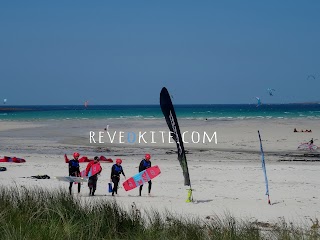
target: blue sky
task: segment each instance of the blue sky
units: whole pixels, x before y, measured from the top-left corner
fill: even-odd
[[[255,97],[259,96],[263,102],[276,103],[320,101],[319,91],[320,87],[320,1],[270,1],[93,1],[0,1],[0,71],[1,91],[0,98],[8,98],[7,104],[17,105],[32,104],[82,104],[87,99],[92,104],[158,104],[160,90],[165,85],[173,96],[175,104],[196,103],[218,104],[223,103],[256,103]],[[277,89],[273,97],[268,96],[267,88]],[[316,79],[307,78],[311,73]]]

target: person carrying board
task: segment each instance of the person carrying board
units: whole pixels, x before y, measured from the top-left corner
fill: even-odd
[[[78,177],[80,177],[80,167],[78,159],[80,155],[78,152],[74,152],[73,155],[74,159],[70,160],[69,163],[69,176]],[[72,190],[73,182],[70,182],[69,191],[70,194],[72,194]],[[82,184],[78,183],[78,193],[80,193],[81,185]]]
[[[95,158],[94,156],[94,161],[89,162],[86,168],[86,176],[90,177],[89,178],[88,182],[89,192],[89,196],[94,196],[96,189],[97,185],[98,175],[99,174],[101,173],[102,169],[99,163],[100,158],[97,155]]]
[[[139,172],[141,172],[151,167],[151,160],[150,162],[151,157],[150,154],[145,154],[145,158],[140,162],[139,167]],[[148,182],[148,193],[149,197],[151,193],[151,189],[152,183],[150,179]],[[143,185],[142,184],[139,188],[139,196],[141,196],[141,192],[142,192]]]

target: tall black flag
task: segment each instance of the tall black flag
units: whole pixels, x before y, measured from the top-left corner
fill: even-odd
[[[181,134],[178,123],[173,105],[169,94],[167,88],[163,87],[160,94],[160,102],[161,108],[171,133],[172,138],[173,138],[176,143],[177,148],[178,152],[178,159],[180,163],[181,167],[183,171],[184,181],[184,185],[189,186],[191,186],[190,178],[188,168],[184,147]]]

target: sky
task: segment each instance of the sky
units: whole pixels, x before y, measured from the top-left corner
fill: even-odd
[[[81,1],[12,1],[0,1],[0,99],[8,98],[7,105],[41,105],[72,104],[81,105],[87,100],[92,104],[159,104],[159,95],[162,87],[167,87],[175,104],[213,104],[256,103],[256,97],[260,97],[263,103],[282,103],[320,101],[320,1],[273,0],[267,1],[188,1]],[[268,96],[267,88],[275,88],[274,96]]]

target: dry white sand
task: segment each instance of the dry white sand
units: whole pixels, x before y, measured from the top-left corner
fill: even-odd
[[[110,178],[111,163],[102,163],[103,171],[98,181],[97,196],[89,198],[86,183],[82,187],[80,197],[86,199],[107,199],[114,200],[128,208],[134,201],[138,208],[147,210],[152,208],[162,212],[166,210],[179,214],[204,218],[208,216],[229,214],[246,220],[277,221],[280,217],[297,223],[320,217],[319,186],[320,161],[313,162],[283,161],[278,160],[319,160],[319,157],[307,157],[296,149],[300,142],[307,142],[313,137],[317,145],[320,128],[316,120],[299,119],[293,120],[280,119],[276,120],[268,120],[208,121],[186,120],[180,121],[181,131],[194,131],[211,133],[216,132],[218,144],[209,143],[185,144],[192,184],[194,203],[186,203],[187,189],[183,184],[183,176],[177,157],[175,144],[163,143],[152,144],[150,137],[147,144],[113,143],[89,144],[89,131],[102,131],[109,124],[109,132],[120,131],[126,132],[153,131],[168,131],[164,120],[110,120],[54,121],[28,122],[0,121],[0,159],[4,156],[14,156],[26,159],[27,163],[0,163],[0,166],[8,167],[6,172],[0,172],[1,185],[7,186],[15,185],[19,186],[43,187],[51,189],[62,188],[68,189],[68,183],[55,180],[53,176],[67,176],[68,167],[63,158],[64,152],[71,156],[74,151],[79,151],[81,155],[92,157],[96,155],[103,155],[112,159],[121,158],[126,176],[130,177],[137,173],[139,163],[147,151],[152,155],[152,164],[160,167],[162,174],[153,180],[151,197],[147,197],[147,184],[143,190],[143,196],[138,198],[138,188],[126,193],[121,186],[117,197],[112,198],[107,191],[107,185]],[[270,194],[272,205],[268,205],[265,190],[264,176],[261,167],[260,149],[257,132],[258,128],[261,132],[265,152]],[[30,176],[48,174],[52,179],[36,180]],[[293,133],[293,128],[302,129],[312,129],[312,133]],[[81,169],[85,169],[86,163],[81,163]]]

